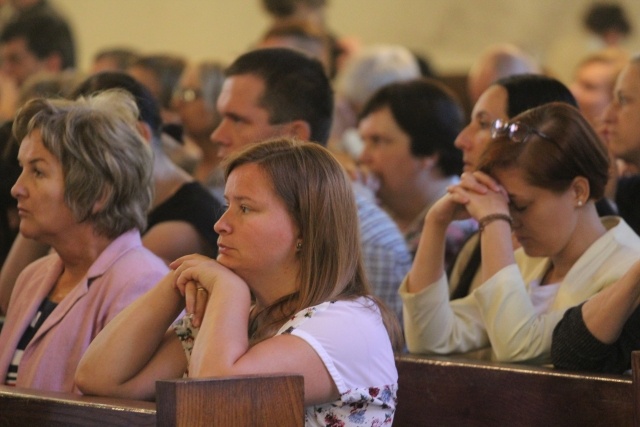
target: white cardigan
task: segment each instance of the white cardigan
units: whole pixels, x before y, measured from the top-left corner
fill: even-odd
[[[640,238],[620,217],[606,217],[601,220],[608,231],[588,248],[573,266],[560,284],[558,291],[547,312],[540,315],[536,315],[528,293],[529,283],[542,277],[548,268],[549,259],[528,257],[521,248],[515,252],[516,263],[502,269],[465,298],[450,301],[447,279],[445,274],[437,281],[418,293],[406,293],[407,275],[399,290],[403,303],[404,326],[407,345],[410,352],[439,354],[462,353],[490,346],[492,350],[492,359],[502,361],[528,361],[534,363],[548,363],[553,330],[567,309],[581,303],[615,281],[625,273],[632,264],[640,259]]]

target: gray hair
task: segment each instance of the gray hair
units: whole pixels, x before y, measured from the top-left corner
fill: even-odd
[[[91,222],[99,234],[114,238],[131,229],[145,230],[146,224],[146,215],[153,197],[152,176],[152,151],[137,129],[138,111],[133,97],[123,90],[109,90],[93,96],[72,101],[38,98],[30,101],[18,112],[13,125],[13,133],[17,140],[21,141],[34,131],[39,130],[44,147],[61,162],[64,176],[65,200],[78,222]],[[95,204],[102,200],[105,204],[94,213]]]
[[[209,108],[216,111],[217,100],[221,92],[225,77],[225,66],[220,63],[211,61],[203,61],[198,66],[198,71],[202,89],[203,99]]]
[[[337,92],[356,105],[363,106],[366,102],[378,89],[391,83],[416,79],[420,76],[420,68],[414,55],[405,47],[398,45],[373,45],[363,49],[346,63],[344,68],[337,77]]]

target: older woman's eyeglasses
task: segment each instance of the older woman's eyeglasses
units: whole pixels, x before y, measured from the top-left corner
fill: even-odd
[[[173,98],[180,101],[185,102],[191,102],[202,97],[202,91],[198,89],[192,88],[177,88],[173,93]]]
[[[494,138],[507,136],[512,141],[518,143],[526,142],[527,138],[532,134],[534,134],[553,143],[553,139],[547,135],[531,127],[519,122],[508,122],[498,119],[493,122],[491,129],[491,137]]]

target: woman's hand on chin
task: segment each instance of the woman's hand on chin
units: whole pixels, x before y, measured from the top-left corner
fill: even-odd
[[[194,327],[198,327],[201,325],[210,295],[213,293],[214,288],[221,280],[232,281],[240,279],[234,272],[220,264],[215,260],[205,256],[196,254],[192,254],[180,258],[174,261],[170,264],[170,268],[174,269],[175,287],[185,299],[185,309],[188,315],[192,317],[191,322]]]

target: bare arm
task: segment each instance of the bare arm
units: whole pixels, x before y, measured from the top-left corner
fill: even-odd
[[[32,262],[47,254],[50,248],[46,245],[31,239],[27,239],[20,234],[18,234],[0,271],[0,314],[6,314],[13,289],[17,278],[24,268]]]
[[[91,344],[79,364],[75,378],[77,386],[83,393],[137,399],[152,399],[155,395],[155,381],[162,379],[180,378],[187,368],[187,360],[181,344],[173,330],[167,330],[184,306],[182,296],[174,287],[174,272],[170,272],[155,287],[124,310],[104,328]]]
[[[213,249],[206,243],[204,239],[191,224],[183,221],[165,221],[154,226],[143,235],[142,242],[145,247],[161,258],[168,264],[174,260],[186,255],[196,253],[204,255],[211,256]]]
[[[406,288],[409,293],[418,293],[439,279],[444,273],[445,246],[446,240],[446,229],[450,222],[446,218],[442,218],[439,214],[439,208],[438,204],[448,204],[453,203],[451,200],[442,200],[446,198],[450,199],[451,195],[447,194],[431,208],[426,217],[414,261],[408,275],[407,287]]]
[[[488,176],[480,173],[472,174],[464,173],[460,184],[449,188],[449,192],[432,207],[427,214],[415,260],[409,274],[407,289],[409,293],[417,293],[438,280],[444,273],[444,256],[446,229],[452,220],[467,218],[471,216],[479,220],[491,214],[499,213],[508,215],[508,201],[502,189]],[[514,263],[510,224],[504,221],[494,221],[487,225],[485,236],[480,240],[483,253],[491,253],[490,257],[483,258],[483,282],[505,267]]]
[[[463,174],[461,185],[455,189],[466,202],[465,206],[471,215],[482,224],[483,219],[495,214],[509,216],[508,197],[502,188],[489,176],[478,171],[472,174]],[[480,234],[481,252],[486,255],[482,257],[482,282],[486,281],[507,266],[515,263],[514,252],[512,241],[510,222],[500,219],[485,223],[485,228]]]
[[[582,307],[582,313],[585,324],[594,337],[606,344],[612,344],[617,340],[627,319],[640,304],[640,261],[634,264],[617,282],[590,298]]]
[[[300,338],[288,335],[269,338],[250,348],[247,331],[251,298],[248,286],[242,279],[213,260],[205,260],[204,257],[190,256],[177,261],[181,265],[175,270],[179,277],[177,282],[179,287],[194,282],[208,290],[209,298],[200,331],[194,345],[189,371],[191,377],[227,376],[247,374],[296,373],[304,376],[305,392],[305,401],[306,405],[336,400],[339,394],[336,387],[323,362],[310,345]]]

